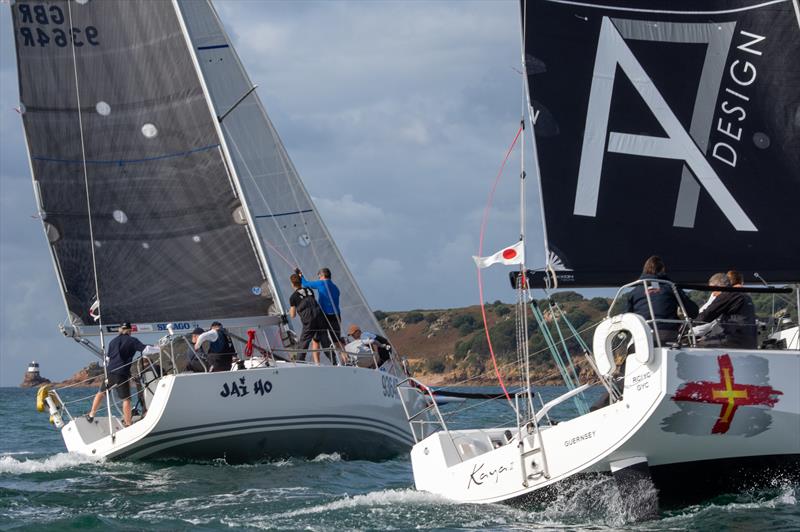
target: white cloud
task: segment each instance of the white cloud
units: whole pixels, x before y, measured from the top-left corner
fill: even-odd
[[[402,274],[403,268],[399,261],[382,257],[377,257],[370,262],[367,268],[367,279],[378,282],[385,282],[390,279],[399,277]]]

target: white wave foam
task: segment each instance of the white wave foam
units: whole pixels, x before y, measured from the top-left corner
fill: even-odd
[[[329,454],[324,453],[320,454],[311,460],[311,462],[338,462],[342,460],[342,458],[340,454],[336,452]]]
[[[98,463],[102,460],[74,453],[60,453],[43,459],[31,459],[19,460],[7,454],[0,457],[0,473],[7,474],[26,474],[42,472],[53,472],[70,468],[89,463]]]
[[[452,504],[451,502],[437,495],[409,489],[401,490],[384,490],[372,492],[366,494],[349,497],[328,503],[272,515],[273,518],[286,518],[299,516],[360,507],[370,507],[393,506],[401,504],[433,505],[438,504]]]

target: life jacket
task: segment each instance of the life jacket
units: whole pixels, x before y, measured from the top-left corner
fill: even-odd
[[[225,354],[229,354],[233,355],[236,354],[235,347],[230,337],[226,333],[225,329],[221,328],[217,330],[217,339],[213,342],[209,342],[208,353]]]
[[[315,298],[312,290],[308,288],[300,288],[295,291],[301,297],[300,301],[296,306],[296,310],[304,326],[319,324],[324,322],[324,316],[321,308]]]

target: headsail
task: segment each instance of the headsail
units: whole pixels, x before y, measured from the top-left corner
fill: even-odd
[[[800,83],[800,13],[796,0],[707,0],[680,4],[667,1],[642,3],[625,0],[582,1],[560,0],[522,1],[526,70],[535,125],[549,261],[558,276],[559,287],[616,285],[635,279],[646,257],[656,253],[665,259],[671,278],[685,282],[705,282],[713,272],[734,268],[776,282],[800,281]]]
[[[89,312],[97,298],[91,251],[95,248],[101,319],[106,323],[171,321],[256,316],[274,312],[272,295],[253,243],[236,186],[227,167],[216,127],[173,2],[113,0],[82,2],[32,0],[12,3],[22,115],[40,212],[71,320],[76,324],[95,324]],[[92,213],[93,243],[89,236],[89,206]]]
[[[331,268],[334,282],[340,287],[342,317],[345,323],[354,322],[365,328],[379,332],[380,328],[304,186],[283,145],[233,47],[210,1],[206,0],[177,0],[217,114],[222,117],[221,126],[230,155],[251,212],[279,294],[285,305],[292,292],[288,278],[296,266],[312,279],[316,279],[316,272],[323,267]]]

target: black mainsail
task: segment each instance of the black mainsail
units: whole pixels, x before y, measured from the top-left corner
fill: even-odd
[[[99,299],[102,321],[108,325],[128,321],[140,324],[140,330],[161,330],[166,322],[240,318],[264,323],[263,316],[282,314],[290,294],[287,277],[297,265],[312,277],[321,266],[331,268],[342,293],[343,318],[374,330],[380,328],[320,218],[233,49],[209,0],[108,0],[104,1],[33,0],[12,3],[17,52],[21,109],[39,209],[71,323],[88,329],[97,323],[93,307]]]
[[[93,245],[102,318],[106,325],[126,321],[145,323],[225,317],[262,316],[275,311],[264,265],[259,262],[237,189],[225,161],[211,111],[172,1],[134,2],[121,0],[97,2],[17,2],[11,6],[16,37],[21,109],[39,208],[71,321],[77,325],[95,325],[90,309],[98,298],[92,255]],[[95,242],[90,241],[89,209]]]
[[[620,285],[637,277],[644,259],[656,253],[665,259],[673,280],[704,283],[713,272],[735,268],[751,276],[755,271],[774,283],[800,280],[800,38],[800,12],[796,0],[709,0],[685,3],[663,0],[644,3],[627,0],[579,1],[564,0],[522,1],[525,62],[536,140],[549,265],[557,277],[559,287]]]

